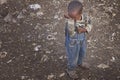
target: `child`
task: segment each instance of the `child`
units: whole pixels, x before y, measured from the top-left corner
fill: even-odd
[[[92,27],[91,24],[91,22],[87,15],[83,14],[82,13],[83,7],[82,3],[76,0],[72,1],[71,1],[68,6],[68,14],[65,14],[66,21],[65,34],[65,45],[67,53],[68,65],[68,69],[66,70],[69,76],[74,79],[77,79],[78,77],[75,70],[77,66],[87,69],[89,68],[88,64],[84,63],[83,64],[83,59],[86,52],[86,33],[90,32]]]

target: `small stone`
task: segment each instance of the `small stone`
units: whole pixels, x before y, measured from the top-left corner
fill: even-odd
[[[92,40],[87,40],[88,43],[92,42],[90,41]]]
[[[35,51],[39,51],[41,47],[41,45],[37,45],[34,49]]]
[[[0,52],[0,58],[5,58],[7,54],[7,52],[3,51],[4,52]]]
[[[55,14],[54,19],[58,19],[59,17],[60,16],[56,15]]]
[[[62,56],[58,58],[62,60],[64,57],[65,56]]]
[[[112,57],[113,58],[109,61],[114,62],[115,62],[115,57]]]
[[[58,76],[61,77],[65,76],[65,73],[62,73]]]
[[[21,76],[21,78],[22,80],[25,79],[25,76]]]
[[[105,64],[101,63],[103,64],[100,64],[96,67],[104,69],[106,68],[109,68],[109,66]]]
[[[11,60],[7,61],[7,63],[8,63],[12,62],[12,58]]]
[[[113,18],[115,16],[117,15],[114,13],[112,13]]]
[[[29,5],[30,8],[34,10],[36,10],[41,9],[41,5],[37,4],[33,4]]]
[[[21,79],[24,80],[29,77],[27,76],[21,76]]]
[[[51,74],[49,75],[48,75],[47,79],[50,80],[54,78],[56,76],[52,74]]]
[[[115,31],[114,33],[112,33],[113,38],[116,34]]]
[[[49,59],[47,55],[43,55],[41,59],[41,62],[45,62]]]

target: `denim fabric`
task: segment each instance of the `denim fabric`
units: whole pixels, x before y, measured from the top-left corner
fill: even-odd
[[[74,70],[75,69],[77,65],[82,64],[82,62],[86,52],[86,40],[85,33],[77,33],[73,36],[72,37],[69,35],[68,24],[66,21],[65,34],[65,45],[67,54],[68,66],[69,71],[70,70]]]

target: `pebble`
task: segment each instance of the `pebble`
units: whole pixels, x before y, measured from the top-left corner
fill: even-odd
[[[43,55],[41,59],[41,62],[45,62],[49,59],[47,55]]]
[[[96,67],[104,69],[109,68],[109,66],[105,64],[101,63],[103,64],[100,64]]]
[[[115,62],[115,57],[112,57],[113,58],[109,61],[114,62]]]
[[[56,76],[52,74],[51,74],[49,75],[48,75],[47,79],[50,80],[54,78]]]
[[[3,51],[4,52],[0,52],[0,58],[5,58],[7,54],[7,52]]]
[[[37,45],[34,49],[35,51],[39,51],[41,47],[41,45]]]
[[[65,76],[65,73],[62,73],[58,76],[61,77]]]
[[[30,8],[34,10],[36,10],[41,9],[41,5],[37,4],[33,4],[29,5]]]

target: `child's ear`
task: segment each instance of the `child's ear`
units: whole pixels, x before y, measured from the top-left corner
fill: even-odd
[[[70,18],[68,14],[64,14],[64,18],[68,18],[69,19]]]

